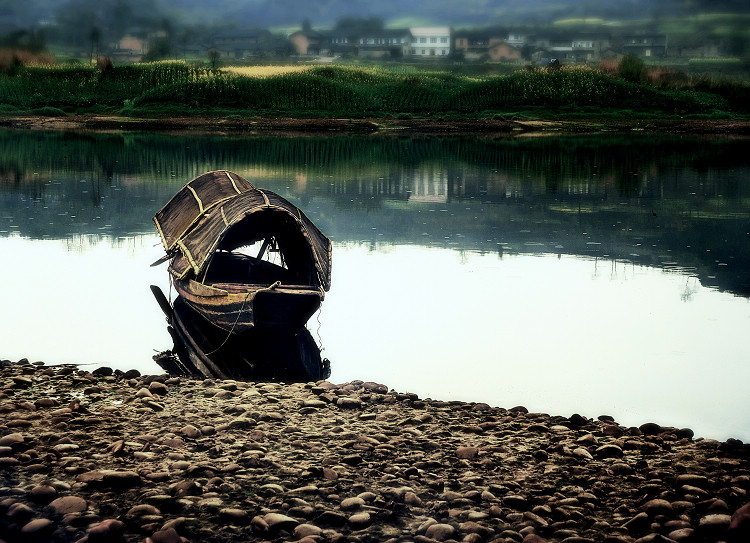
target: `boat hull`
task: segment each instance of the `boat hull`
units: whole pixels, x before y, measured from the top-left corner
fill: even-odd
[[[302,327],[320,306],[323,300],[323,291],[312,287],[273,285],[207,285],[191,280],[175,280],[174,285],[179,295],[199,314],[209,323],[230,333],[239,334],[258,327],[286,328],[296,330]]]
[[[330,376],[329,360],[321,359],[320,351],[310,333],[305,327],[295,330],[276,327],[271,328],[255,327],[244,333],[231,334],[208,323],[179,296],[171,304],[158,287],[152,286],[152,291],[167,317],[168,329],[174,343],[173,349],[154,356],[155,361],[170,374],[208,378],[254,380],[281,380],[289,382],[299,382],[316,381]]]

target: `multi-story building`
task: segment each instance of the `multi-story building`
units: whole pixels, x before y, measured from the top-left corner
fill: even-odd
[[[367,58],[402,58],[408,56],[411,50],[412,35],[408,29],[385,29],[378,32],[361,37],[358,41],[358,53],[360,57]]]
[[[411,47],[411,55],[418,58],[421,57],[427,58],[432,57],[447,57],[451,52],[451,32],[450,27],[412,27],[410,30],[412,36]]]

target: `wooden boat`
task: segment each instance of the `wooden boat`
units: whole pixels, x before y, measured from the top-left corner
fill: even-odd
[[[175,289],[187,305],[212,325],[230,334],[239,334],[257,327],[299,330],[320,306],[330,286],[331,274],[331,242],[299,209],[277,194],[257,188],[241,176],[229,171],[212,171],[199,176],[188,183],[155,215],[154,221],[166,253],[156,264],[169,260],[169,273]]]
[[[309,331],[304,326],[296,330],[276,327],[269,329],[256,327],[239,334],[231,334],[209,323],[197,313],[179,296],[171,304],[159,287],[151,285],[151,289],[167,318],[169,332],[175,345],[171,350],[158,353],[154,358],[158,365],[172,375],[222,379],[252,380],[256,381],[279,380],[287,382],[304,382],[325,379],[330,376],[330,362],[322,358],[318,347]]]

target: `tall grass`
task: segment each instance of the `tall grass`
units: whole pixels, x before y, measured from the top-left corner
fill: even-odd
[[[705,113],[719,110],[734,113],[742,110],[743,98],[748,96],[747,86],[728,89],[723,86],[704,84],[695,88],[666,90],[647,85],[626,82],[589,68],[566,67],[558,70],[523,70],[508,75],[471,77],[407,67],[285,66],[212,70],[179,62],[158,62],[103,69],[76,66],[25,67],[12,74],[0,74],[0,111],[31,110],[47,107],[72,112],[95,108],[113,112],[132,113],[177,111],[186,114],[217,109],[259,114],[345,116],[413,114],[422,115],[491,115],[518,108],[561,109],[567,111],[577,108],[608,110],[626,109],[672,113]]]

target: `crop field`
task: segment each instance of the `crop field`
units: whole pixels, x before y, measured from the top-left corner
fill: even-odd
[[[748,113],[750,85],[745,83],[702,80],[693,85],[672,88],[645,83],[632,83],[587,67],[564,67],[557,69],[518,70],[507,75],[470,76],[430,68],[370,66],[266,66],[213,69],[177,61],[168,61],[105,68],[73,66],[23,67],[0,75],[0,113],[29,112],[42,115],[95,112],[125,115],[226,114],[233,111],[245,115],[277,115],[306,117],[435,116],[490,117],[524,109],[545,113],[604,113],[609,111],[650,112],[666,115],[711,115],[728,116]]]

